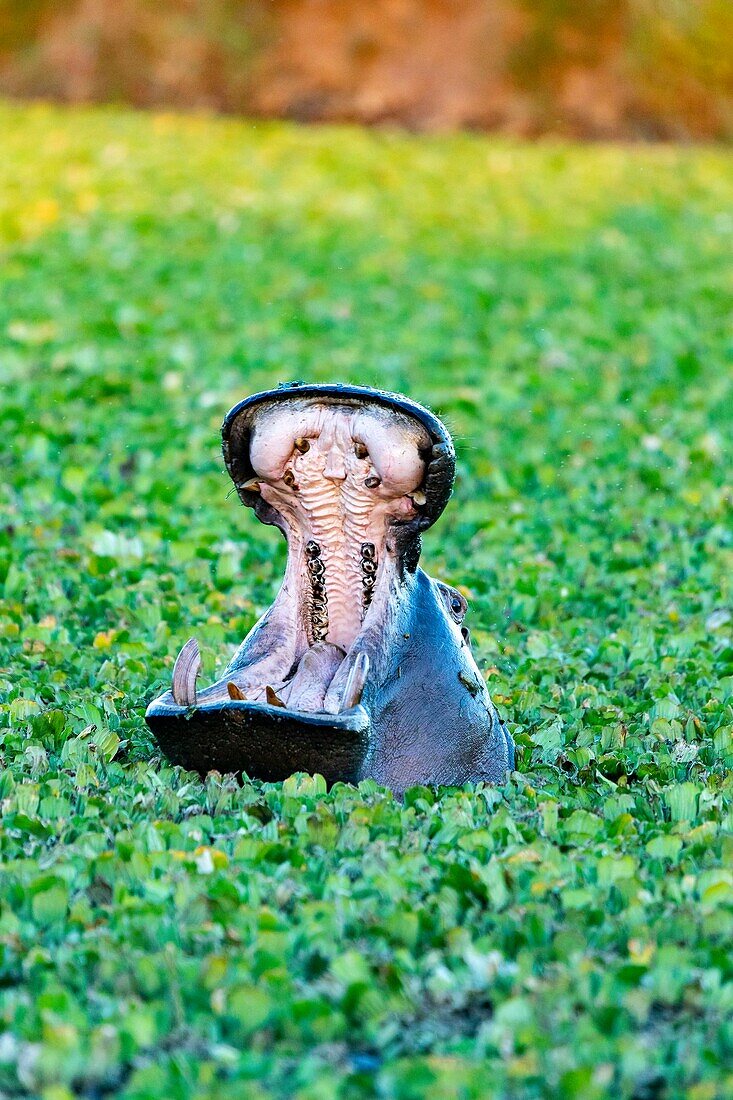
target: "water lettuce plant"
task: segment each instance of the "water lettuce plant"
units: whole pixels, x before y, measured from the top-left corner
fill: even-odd
[[[6,1097],[259,1098],[562,1096],[713,1099],[733,1092],[733,684],[730,275],[732,173],[728,155],[712,149],[527,146],[470,135],[414,137],[391,133],[7,104],[0,108],[0,429],[0,1093]],[[478,665],[518,744],[517,769],[502,788],[411,789],[402,802],[372,782],[328,790],[317,775],[270,785],[186,773],[163,762],[142,719],[148,699],[169,685],[174,654],[194,632],[210,680],[275,594],[285,549],[230,498],[217,440],[222,415],[240,396],[294,378],[384,385],[432,405],[449,424],[459,452],[456,496],[425,552],[426,567],[467,596]]]

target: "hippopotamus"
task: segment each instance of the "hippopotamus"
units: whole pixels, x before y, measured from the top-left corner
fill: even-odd
[[[195,639],[186,641],[174,666],[171,689],[149,704],[145,718],[168,760],[203,775],[212,770],[277,782],[297,771],[320,773],[330,783],[373,779],[398,793],[414,785],[460,785],[470,781],[501,782],[514,764],[514,745],[490,698],[472,654],[463,593],[428,576],[419,566],[422,534],[436,522],[449,500],[455,476],[454,446],[445,425],[429,410],[406,397],[359,386],[292,383],[244,399],[227,413],[222,429],[224,462],[241,500],[263,523],[279,528],[288,543],[285,575],[275,601],[242,642],[220,680],[197,692],[200,657]]]

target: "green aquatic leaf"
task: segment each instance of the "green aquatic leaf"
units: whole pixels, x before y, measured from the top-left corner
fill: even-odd
[[[731,882],[733,859],[730,466],[733,389],[729,349],[733,177],[727,152],[710,147],[513,142],[473,133],[422,135],[155,113],[0,103],[0,810],[1,1093],[14,1096],[246,1097],[405,1097],[729,1095]],[[187,773],[165,762],[143,720],[146,702],[167,687],[181,642],[198,636],[207,682],[219,674],[279,588],[285,553],[281,540],[228,497],[217,433],[225,410],[246,394],[294,377],[375,385],[408,393],[443,415],[456,438],[458,475],[453,500],[422,549],[427,570],[466,592],[473,649],[483,677],[518,746],[516,770],[500,787],[412,788],[402,801],[369,779],[354,787],[298,774],[282,785]]]

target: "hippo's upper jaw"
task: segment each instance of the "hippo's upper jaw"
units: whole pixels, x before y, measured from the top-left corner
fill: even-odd
[[[274,604],[248,635],[221,680],[197,695],[198,648],[193,640],[183,648],[174,668],[172,690],[150,704],[146,717],[164,752],[175,762],[203,773],[213,768],[274,780],[298,770],[319,771],[329,780],[353,781],[371,775],[398,790],[417,782],[452,783],[501,777],[512,763],[511,745],[494,711],[460,627],[466,604],[458,592],[436,584],[417,569],[421,531],[430,526],[444,508],[453,485],[453,445],[443,425],[428,411],[404,398],[358,387],[292,385],[249,398],[230,411],[223,425],[224,458],[241,498],[263,522],[280,527],[288,542],[285,578]]]

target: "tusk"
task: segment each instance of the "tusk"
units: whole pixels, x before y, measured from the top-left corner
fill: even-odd
[[[257,478],[252,478],[243,483],[239,483],[236,487],[240,490],[251,492],[258,492],[260,488],[260,483]]]
[[[411,498],[416,505],[421,506],[426,505],[426,496],[424,492],[420,490],[417,490],[411,494],[410,493]]]
[[[279,697],[273,689],[268,685],[265,690],[267,705],[284,708],[285,706],[284,702]]]
[[[246,694],[240,689],[238,685],[231,681],[227,683],[227,689],[230,700],[246,700]]]
[[[184,645],[180,651],[174,666],[172,681],[172,693],[174,700],[178,706],[190,707],[196,705],[196,682],[201,666],[201,659],[198,643],[195,638],[191,638]]]
[[[348,676],[338,713],[341,713],[358,705],[361,700],[369,669],[369,656],[361,651],[357,656]]]

